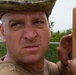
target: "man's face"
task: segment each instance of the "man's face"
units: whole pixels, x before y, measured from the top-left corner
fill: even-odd
[[[47,49],[48,49],[50,36],[49,25],[47,17],[45,13],[41,11],[33,11],[29,12],[21,11],[12,11],[7,13],[3,16],[2,20],[2,24],[4,24],[0,27],[2,27],[1,31],[3,35],[3,37],[5,41],[7,49],[7,56],[11,58],[10,59],[18,62],[18,61],[26,63],[32,63],[37,62],[43,58],[44,58],[44,54],[46,53]]]

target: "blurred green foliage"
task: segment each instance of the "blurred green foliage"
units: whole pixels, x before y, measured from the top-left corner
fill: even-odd
[[[6,45],[2,43],[0,45],[0,57],[5,55],[6,53]]]
[[[51,44],[50,43],[49,48],[45,56],[46,59],[52,62],[56,62],[55,63],[58,61],[56,48],[57,48],[58,45],[56,44]]]
[[[48,60],[56,63],[58,61],[56,48],[58,47],[58,44],[50,44],[49,48],[45,56],[46,59]],[[60,39],[65,35],[72,33],[72,29],[68,29],[62,32],[59,31],[55,32],[51,31],[51,35],[50,42],[60,42]],[[52,24],[52,26],[53,26],[53,25]]]

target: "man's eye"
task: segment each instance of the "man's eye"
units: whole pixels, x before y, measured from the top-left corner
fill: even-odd
[[[36,28],[44,28],[46,26],[46,22],[43,20],[35,20],[33,23]]]
[[[42,21],[35,21],[34,24],[41,24],[45,22]]]
[[[11,24],[11,27],[15,27],[15,26],[19,27],[21,25],[18,23],[15,23]]]
[[[22,23],[16,22],[18,23],[12,23],[10,24],[10,28],[14,30],[19,30],[23,28],[24,28],[24,24]]]

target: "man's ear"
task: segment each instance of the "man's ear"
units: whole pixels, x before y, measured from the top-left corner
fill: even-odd
[[[4,31],[3,25],[0,23],[0,33],[2,40],[3,43],[7,42],[6,41]]]

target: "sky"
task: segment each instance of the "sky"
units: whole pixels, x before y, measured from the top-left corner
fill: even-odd
[[[49,18],[50,23],[52,20],[54,22],[54,26],[52,30],[55,32],[59,30],[60,31],[64,31],[68,29],[73,27],[73,8],[76,7],[76,0],[57,0],[55,5],[52,11],[52,13]]]

